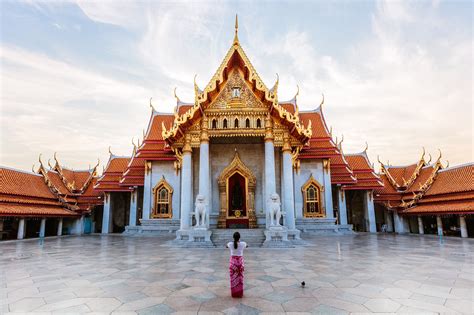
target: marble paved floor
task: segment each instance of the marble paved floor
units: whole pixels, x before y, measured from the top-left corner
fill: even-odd
[[[445,238],[442,242],[434,236],[405,236],[360,234],[355,236],[325,237],[306,237],[310,246],[291,249],[269,249],[249,248],[246,253],[245,296],[242,300],[230,298],[227,268],[228,254],[225,249],[184,249],[167,246],[169,238],[108,236],[94,236],[49,238],[44,241],[32,240],[0,243],[0,313],[48,313],[155,314],[179,313],[186,314],[246,314],[294,312],[298,313],[333,314],[383,312],[402,313],[474,313],[474,240],[451,239]],[[299,284],[303,280],[307,283],[304,289]]]

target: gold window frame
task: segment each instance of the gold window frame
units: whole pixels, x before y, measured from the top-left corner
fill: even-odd
[[[151,214],[151,218],[172,218],[172,199],[173,189],[165,179],[163,175],[161,180],[157,183],[153,189],[153,206]],[[168,200],[169,201],[165,202],[159,200],[159,191],[163,188],[167,189],[168,195]],[[162,214],[164,213],[157,213],[158,209],[159,209],[158,204],[158,203],[163,204],[168,204],[168,213]]]
[[[307,218],[321,218],[326,217],[325,208],[323,205],[324,201],[323,196],[324,188],[319,182],[315,180],[313,176],[311,175],[308,181],[301,188],[303,196],[303,216]],[[308,190],[311,186],[315,187],[317,196],[314,200],[308,200]],[[317,212],[308,212],[308,205],[311,203],[317,203]]]

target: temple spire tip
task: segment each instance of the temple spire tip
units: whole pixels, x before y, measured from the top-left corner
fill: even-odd
[[[239,44],[238,33],[238,16],[236,13],[235,20],[235,29],[234,44]]]

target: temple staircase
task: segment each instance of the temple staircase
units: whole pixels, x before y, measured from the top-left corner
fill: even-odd
[[[246,242],[250,248],[261,247],[265,240],[264,229],[256,229],[213,229],[212,232],[211,239],[216,247],[225,247],[228,242],[233,241],[233,236],[234,232],[238,231],[241,236],[241,240]]]

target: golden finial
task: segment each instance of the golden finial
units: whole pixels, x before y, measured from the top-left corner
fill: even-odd
[[[425,147],[422,147],[423,151],[422,150],[422,155],[420,160],[423,160],[424,162],[425,151]]]
[[[236,13],[235,20],[235,33],[234,40],[233,44],[236,45],[236,44],[238,45],[239,44],[238,33],[238,16]]]
[[[32,168],[32,172],[35,173],[37,172],[34,170],[35,166],[35,163],[33,163]]]
[[[440,161],[442,156],[442,153],[440,149],[438,147],[439,154],[438,161]]]
[[[365,150],[364,148],[363,152],[366,153],[368,149],[368,142],[366,141],[365,143],[366,145]]]
[[[42,160],[41,162],[42,153],[40,153],[38,159],[39,162],[42,167]]]
[[[322,99],[320,105],[321,107],[324,103],[325,99],[323,92],[322,95]]]
[[[429,162],[428,160],[427,164],[430,164],[431,160],[432,162],[432,157],[430,153],[429,156]]]
[[[48,159],[48,165],[51,170],[54,168],[51,166],[51,162],[50,164],[51,159]]]

